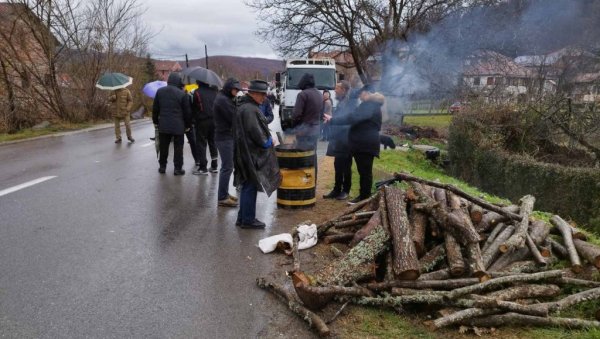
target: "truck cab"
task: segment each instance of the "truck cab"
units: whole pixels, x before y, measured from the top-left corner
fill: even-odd
[[[316,88],[322,92],[326,89],[330,91],[334,109],[337,105],[334,91],[337,81],[337,77],[335,63],[333,59],[323,58],[325,59],[291,59],[286,61],[285,71],[276,75],[277,86],[279,90],[279,111],[281,126],[284,131],[288,130],[294,127],[292,118],[292,114],[296,99],[301,90],[297,84],[305,73],[310,73],[314,76]]]

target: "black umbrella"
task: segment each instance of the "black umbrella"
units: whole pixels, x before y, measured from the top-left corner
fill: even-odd
[[[220,78],[217,74],[210,70],[202,67],[197,66],[184,69],[182,72],[187,77],[203,82],[207,84],[221,88],[222,86],[222,82]]]

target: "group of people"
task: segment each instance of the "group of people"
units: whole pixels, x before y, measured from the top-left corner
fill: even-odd
[[[238,98],[238,94],[242,89],[238,80],[233,78],[228,79],[220,91],[207,84],[198,81],[198,88],[188,95],[183,89],[184,85],[180,73],[171,73],[166,86],[157,91],[153,105],[153,123],[157,126],[159,134],[159,173],[165,174],[170,143],[174,143],[174,175],[184,175],[183,160],[184,134],[188,136],[196,164],[193,174],[207,175],[209,171],[214,173],[219,172],[218,196],[218,206],[231,207],[239,207],[236,225],[243,228],[264,228],[265,224],[256,218],[256,200],[258,191],[263,191],[269,195],[277,189],[281,180],[267,118],[260,108],[267,95],[268,85],[265,81],[257,80],[251,81],[247,94]],[[239,198],[229,194],[230,178],[234,172],[234,185],[240,189]],[[211,157],[210,168],[206,155],[207,146]],[[221,159],[221,170],[217,169],[217,159],[219,155]]]
[[[196,164],[193,174],[203,175],[219,172],[218,197],[218,206],[239,208],[236,225],[245,228],[264,228],[265,224],[256,218],[256,200],[258,190],[271,195],[280,186],[281,178],[268,125],[274,118],[271,105],[267,98],[268,88],[267,82],[260,80],[251,81],[246,94],[239,96],[242,89],[237,79],[229,77],[220,91],[199,81],[197,89],[189,94],[183,90],[184,86],[180,73],[172,73],[168,79],[168,85],[158,90],[154,99],[152,119],[159,131],[159,173],[165,174],[170,143],[174,144],[174,175],[184,175],[183,162],[184,139],[187,134]],[[316,88],[313,75],[306,72],[298,84],[300,89],[292,115],[297,149],[316,150],[322,126],[328,127],[328,140],[327,155],[334,157],[335,181],[333,189],[323,198],[343,200],[348,199],[351,187],[352,161],[356,162],[360,178],[360,194],[348,203],[355,203],[371,196],[373,158],[379,156],[380,143],[379,132],[381,128],[384,97],[369,84],[359,89],[352,89],[349,82],[342,81],[336,85],[335,94],[338,103],[334,110],[329,92],[322,93]],[[234,185],[239,191],[239,198],[229,193],[230,181],[233,172]],[[206,151],[207,147],[211,158],[209,167]],[[221,158],[221,167],[218,171],[217,157]],[[315,153],[315,172],[317,162]]]

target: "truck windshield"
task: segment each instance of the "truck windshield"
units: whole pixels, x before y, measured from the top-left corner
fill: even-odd
[[[286,89],[300,89],[297,84],[305,73],[310,73],[314,76],[316,88],[323,90],[324,89],[331,90],[335,89],[335,69],[315,68],[287,68],[287,78]]]

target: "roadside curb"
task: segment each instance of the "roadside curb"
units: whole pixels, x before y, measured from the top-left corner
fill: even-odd
[[[10,141],[0,142],[0,147],[7,145],[15,144],[25,142],[32,141],[49,138],[59,137],[66,136],[93,131],[110,128],[114,128],[114,123],[104,123],[99,125],[79,130],[70,131],[44,135],[36,137],[16,140]],[[153,121],[149,118],[139,119],[133,120],[129,123],[133,126],[136,125],[140,125],[146,123],[150,123]]]

